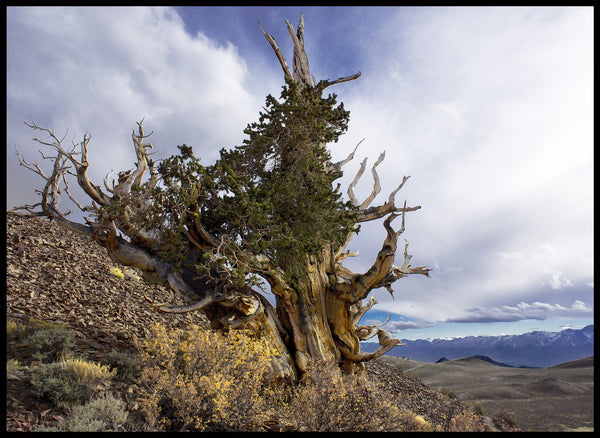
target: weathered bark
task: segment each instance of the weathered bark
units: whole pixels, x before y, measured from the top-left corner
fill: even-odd
[[[354,273],[342,265],[343,260],[356,254],[345,250],[354,233],[350,232],[342,245],[334,247],[328,242],[317,256],[306,256],[304,274],[291,278],[264,254],[250,254],[238,248],[224,247],[222,240],[208,232],[198,217],[186,223],[185,233],[189,241],[188,261],[180,266],[174,266],[160,258],[162,242],[156,229],[139,223],[137,216],[147,201],[136,190],[143,186],[153,189],[159,181],[149,156],[152,145],[143,142],[150,135],[145,135],[141,121],[132,135],[137,161],[135,169],[120,173],[117,183],[110,185],[107,177],[104,181],[104,190],[90,181],[87,175],[87,149],[90,137],[86,135],[80,144],[68,152],[53,131],[30,124],[31,129],[46,132],[50,141],[34,140],[56,151],[52,173],[47,176],[37,163],[29,163],[19,154],[20,164],[41,176],[46,182],[39,204],[18,207],[32,214],[47,216],[72,229],[89,235],[100,244],[121,264],[137,267],[147,272],[153,272],[187,302],[184,306],[172,306],[167,303],[152,303],[157,309],[167,312],[201,311],[207,315],[215,329],[249,329],[266,340],[279,353],[273,362],[273,377],[296,379],[306,372],[311,360],[335,361],[346,373],[361,370],[363,362],[380,356],[399,343],[379,326],[359,326],[360,318],[377,302],[371,298],[364,306],[362,302],[374,288],[386,287],[391,292],[391,283],[409,274],[428,275],[429,269],[409,265],[410,256],[405,245],[402,265],[394,266],[398,237],[404,231],[405,213],[421,207],[395,206],[395,196],[409,178],[405,176],[399,186],[390,194],[387,202],[379,206],[369,206],[381,189],[376,167],[385,159],[383,152],[372,167],[373,185],[372,193],[361,203],[354,194],[354,187],[366,168],[366,158],[348,189],[348,195],[355,207],[357,223],[384,218],[383,224],[386,235],[372,267],[363,273]],[[285,20],[294,45],[293,72],[288,66],[274,38],[262,30],[281,64],[285,78],[321,94],[327,86],[350,81],[359,77],[360,73],[331,81],[327,80],[317,83],[311,75],[304,46],[304,17],[296,30]],[[253,273],[267,281],[275,298],[275,307],[263,296],[248,285],[233,287],[228,268],[211,269],[206,275],[199,275],[195,267],[207,253],[227,259],[231,264],[243,264]],[[81,210],[89,214],[86,225],[72,221],[58,207],[61,186]],[[71,196],[67,180],[68,175],[74,175],[79,185],[91,200],[91,205],[84,206]],[[325,162],[323,167],[337,179],[343,175],[342,166],[354,158],[356,148],[347,158],[337,163]],[[360,341],[378,336],[380,348],[372,353],[360,352]],[[401,216],[401,225],[398,231],[393,229],[391,222]],[[129,240],[121,238],[118,233],[124,234]],[[151,176],[144,182],[147,171]],[[124,204],[125,198],[134,201]]]

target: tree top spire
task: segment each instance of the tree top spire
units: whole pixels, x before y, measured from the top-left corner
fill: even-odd
[[[259,21],[257,20],[263,34],[273,49],[280,63],[283,70],[285,79],[293,81],[300,84],[301,88],[308,87],[316,87],[318,84],[314,77],[310,72],[308,59],[304,45],[304,15],[301,14],[299,23],[296,31],[288,19],[285,20],[289,34],[294,45],[293,68],[293,73],[290,69],[282,52],[273,36],[267,33],[263,28]],[[345,77],[341,77],[333,81],[327,80],[323,80],[319,82],[323,89],[329,86],[339,83],[346,82],[359,78],[361,74],[360,71],[353,75]]]

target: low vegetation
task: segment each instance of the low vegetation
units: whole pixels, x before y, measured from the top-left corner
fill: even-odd
[[[19,324],[13,320],[8,319],[6,330],[8,345],[11,346],[11,341],[20,343],[28,346],[32,355],[35,360],[52,361],[56,360],[68,353],[74,346],[75,341],[74,333],[63,326],[38,319],[32,317],[27,324]]]
[[[56,362],[39,364],[33,369],[31,382],[35,394],[59,406],[69,406],[89,399],[97,393],[103,391],[117,372],[106,366],[80,359],[67,359]]]
[[[120,399],[109,393],[107,393],[93,399],[84,405],[76,405],[72,407],[66,429],[72,432],[117,431],[122,430],[128,419],[128,414],[125,403]]]
[[[265,383],[269,369],[268,364],[272,354],[261,342],[242,332],[235,331],[225,334],[204,330],[197,326],[192,326],[187,330],[170,331],[166,327],[158,325],[153,328],[153,337],[142,342],[140,347],[140,360],[143,365],[140,377],[144,384],[144,401],[142,409],[148,426],[154,430],[181,431],[240,431],[261,430],[267,418],[272,391]]]
[[[28,374],[27,385],[33,397],[65,415],[52,422],[37,425],[33,430],[40,431],[446,431],[484,430],[481,418],[474,410],[455,410],[450,400],[432,407],[430,416],[416,413],[408,400],[397,394],[391,394],[364,375],[342,375],[336,367],[326,363],[312,362],[310,377],[300,385],[274,384],[268,373],[273,369],[268,365],[274,353],[262,342],[247,332],[235,331],[225,334],[196,326],[174,330],[158,324],[151,328],[151,336],[139,341],[135,352],[113,351],[97,362],[72,350],[73,334],[68,328],[33,319],[25,322],[9,318],[7,323],[8,345],[7,375]],[[18,360],[11,356],[14,345],[28,346],[26,355],[21,354]],[[54,345],[48,342],[49,333],[61,333]],[[117,388],[130,388],[122,392]]]

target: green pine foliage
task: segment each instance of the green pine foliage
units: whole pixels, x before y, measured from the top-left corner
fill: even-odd
[[[331,187],[335,176],[324,167],[331,157],[325,145],[336,140],[346,130],[349,114],[342,105],[336,106],[335,96],[321,98],[318,91],[310,88],[299,89],[294,82],[283,88],[281,102],[268,95],[266,111],[260,114],[259,122],[250,124],[244,132],[250,137],[240,146],[231,151],[221,150],[221,158],[213,168],[213,179],[221,191],[228,192],[214,209],[207,210],[206,219],[215,234],[239,236],[242,248],[257,253],[264,253],[286,270],[305,262],[304,255],[316,255],[327,242],[342,242],[354,222],[351,207],[340,200],[341,194]]]
[[[325,145],[336,141],[347,129],[349,114],[333,95],[322,97],[322,86],[301,88],[292,81],[288,81],[279,100],[269,95],[257,122],[249,124],[244,132],[248,137],[241,145],[229,150],[222,149],[218,160],[212,166],[203,166],[188,145],[178,146],[180,153],[161,161],[153,172],[160,181],[157,185],[152,179],[138,190],[146,192],[142,196],[136,191],[128,202],[131,207],[134,198],[151,198],[152,202],[136,204],[137,216],[144,219],[144,229],[160,229],[162,244],[162,256],[170,262],[183,263],[194,251],[186,235],[186,226],[191,229],[196,219],[210,233],[222,242],[221,252],[241,250],[251,254],[265,254],[292,277],[302,274],[308,256],[318,255],[326,244],[341,244],[355,223],[356,213],[351,203],[342,201],[339,187],[332,187],[337,175],[328,168],[330,153]],[[197,256],[193,263],[201,261]]]

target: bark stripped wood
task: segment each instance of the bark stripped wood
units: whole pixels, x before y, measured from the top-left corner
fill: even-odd
[[[357,326],[356,331],[357,335],[361,341],[363,340],[367,340],[373,337],[378,334],[382,326],[386,324],[390,320],[391,316],[389,312],[388,312],[386,320],[381,324],[377,325],[361,326]]]
[[[333,81],[328,81],[330,80],[323,81],[323,88],[326,88],[330,86],[342,83],[351,81],[357,79],[361,76],[361,72],[360,71],[356,73],[356,74],[345,77],[341,77]]]
[[[367,304],[363,305],[360,301],[350,306],[350,310],[353,315],[353,326],[357,326],[361,319],[364,314],[378,302],[374,297],[370,297]]]
[[[335,173],[336,179],[343,176],[342,166],[353,160],[355,154],[358,147],[365,139],[364,138],[358,142],[354,149],[345,159],[335,163],[329,163],[331,162],[326,163],[326,168],[330,171]]]
[[[292,24],[286,19],[287,29],[294,45],[293,60],[293,73],[289,68],[283,54],[274,38],[263,29],[259,22],[262,32],[274,51],[279,61],[284,73],[285,78],[299,83],[301,87],[315,87],[318,85],[310,73],[308,62],[308,58],[305,51],[304,42],[304,17],[302,13],[301,15],[297,30],[295,31]],[[322,90],[329,86],[354,80],[360,78],[361,72],[346,77],[342,77],[332,81],[327,80],[321,81]]]
[[[382,162],[385,157],[385,152],[382,152],[375,163],[372,168],[372,174],[374,181],[374,185],[371,193],[363,202],[358,209],[363,210],[369,206],[381,189],[379,178],[378,174],[376,170],[377,166]]]
[[[355,187],[365,170],[367,161],[369,159],[365,158],[361,163],[359,170],[350,184],[347,190],[347,193],[351,201],[357,208],[360,204],[354,192]]]
[[[285,20],[287,25],[288,32],[294,44],[293,67],[293,80],[296,82],[301,84],[306,87],[312,87],[310,71],[307,58],[304,47],[304,40],[303,36],[304,28],[304,17],[302,14],[300,20],[296,33],[289,20]]]
[[[39,130],[47,133],[53,142],[49,142],[43,141],[38,138],[33,139],[43,145],[49,146],[55,149],[59,153],[60,157],[68,159],[74,166],[77,172],[78,183],[88,196],[99,204],[104,206],[110,204],[110,197],[103,193],[99,186],[93,185],[87,177],[87,169],[89,166],[87,159],[87,147],[91,137],[85,134],[83,140],[80,144],[80,152],[75,152],[75,148],[72,152],[68,152],[63,148],[62,141],[64,139],[59,139],[52,130],[46,128],[42,128],[33,123],[32,124],[25,122],[26,125],[35,130]],[[82,156],[79,161],[75,157],[78,155]]]
[[[126,175],[113,190],[114,194],[122,197],[131,193],[132,186],[140,186],[145,173],[148,169],[148,154],[147,149],[152,149],[153,145],[143,143],[143,139],[150,137],[153,133],[145,135],[143,129],[143,120],[137,123],[138,127],[138,134],[135,133],[135,129],[132,133],[132,139],[134,144],[137,161],[135,170]]]
[[[284,56],[277,44],[275,39],[263,29],[259,20],[258,23],[260,27],[263,34],[273,49],[279,61],[284,73],[285,78],[288,80],[293,80],[293,75],[291,71],[288,66]]]

